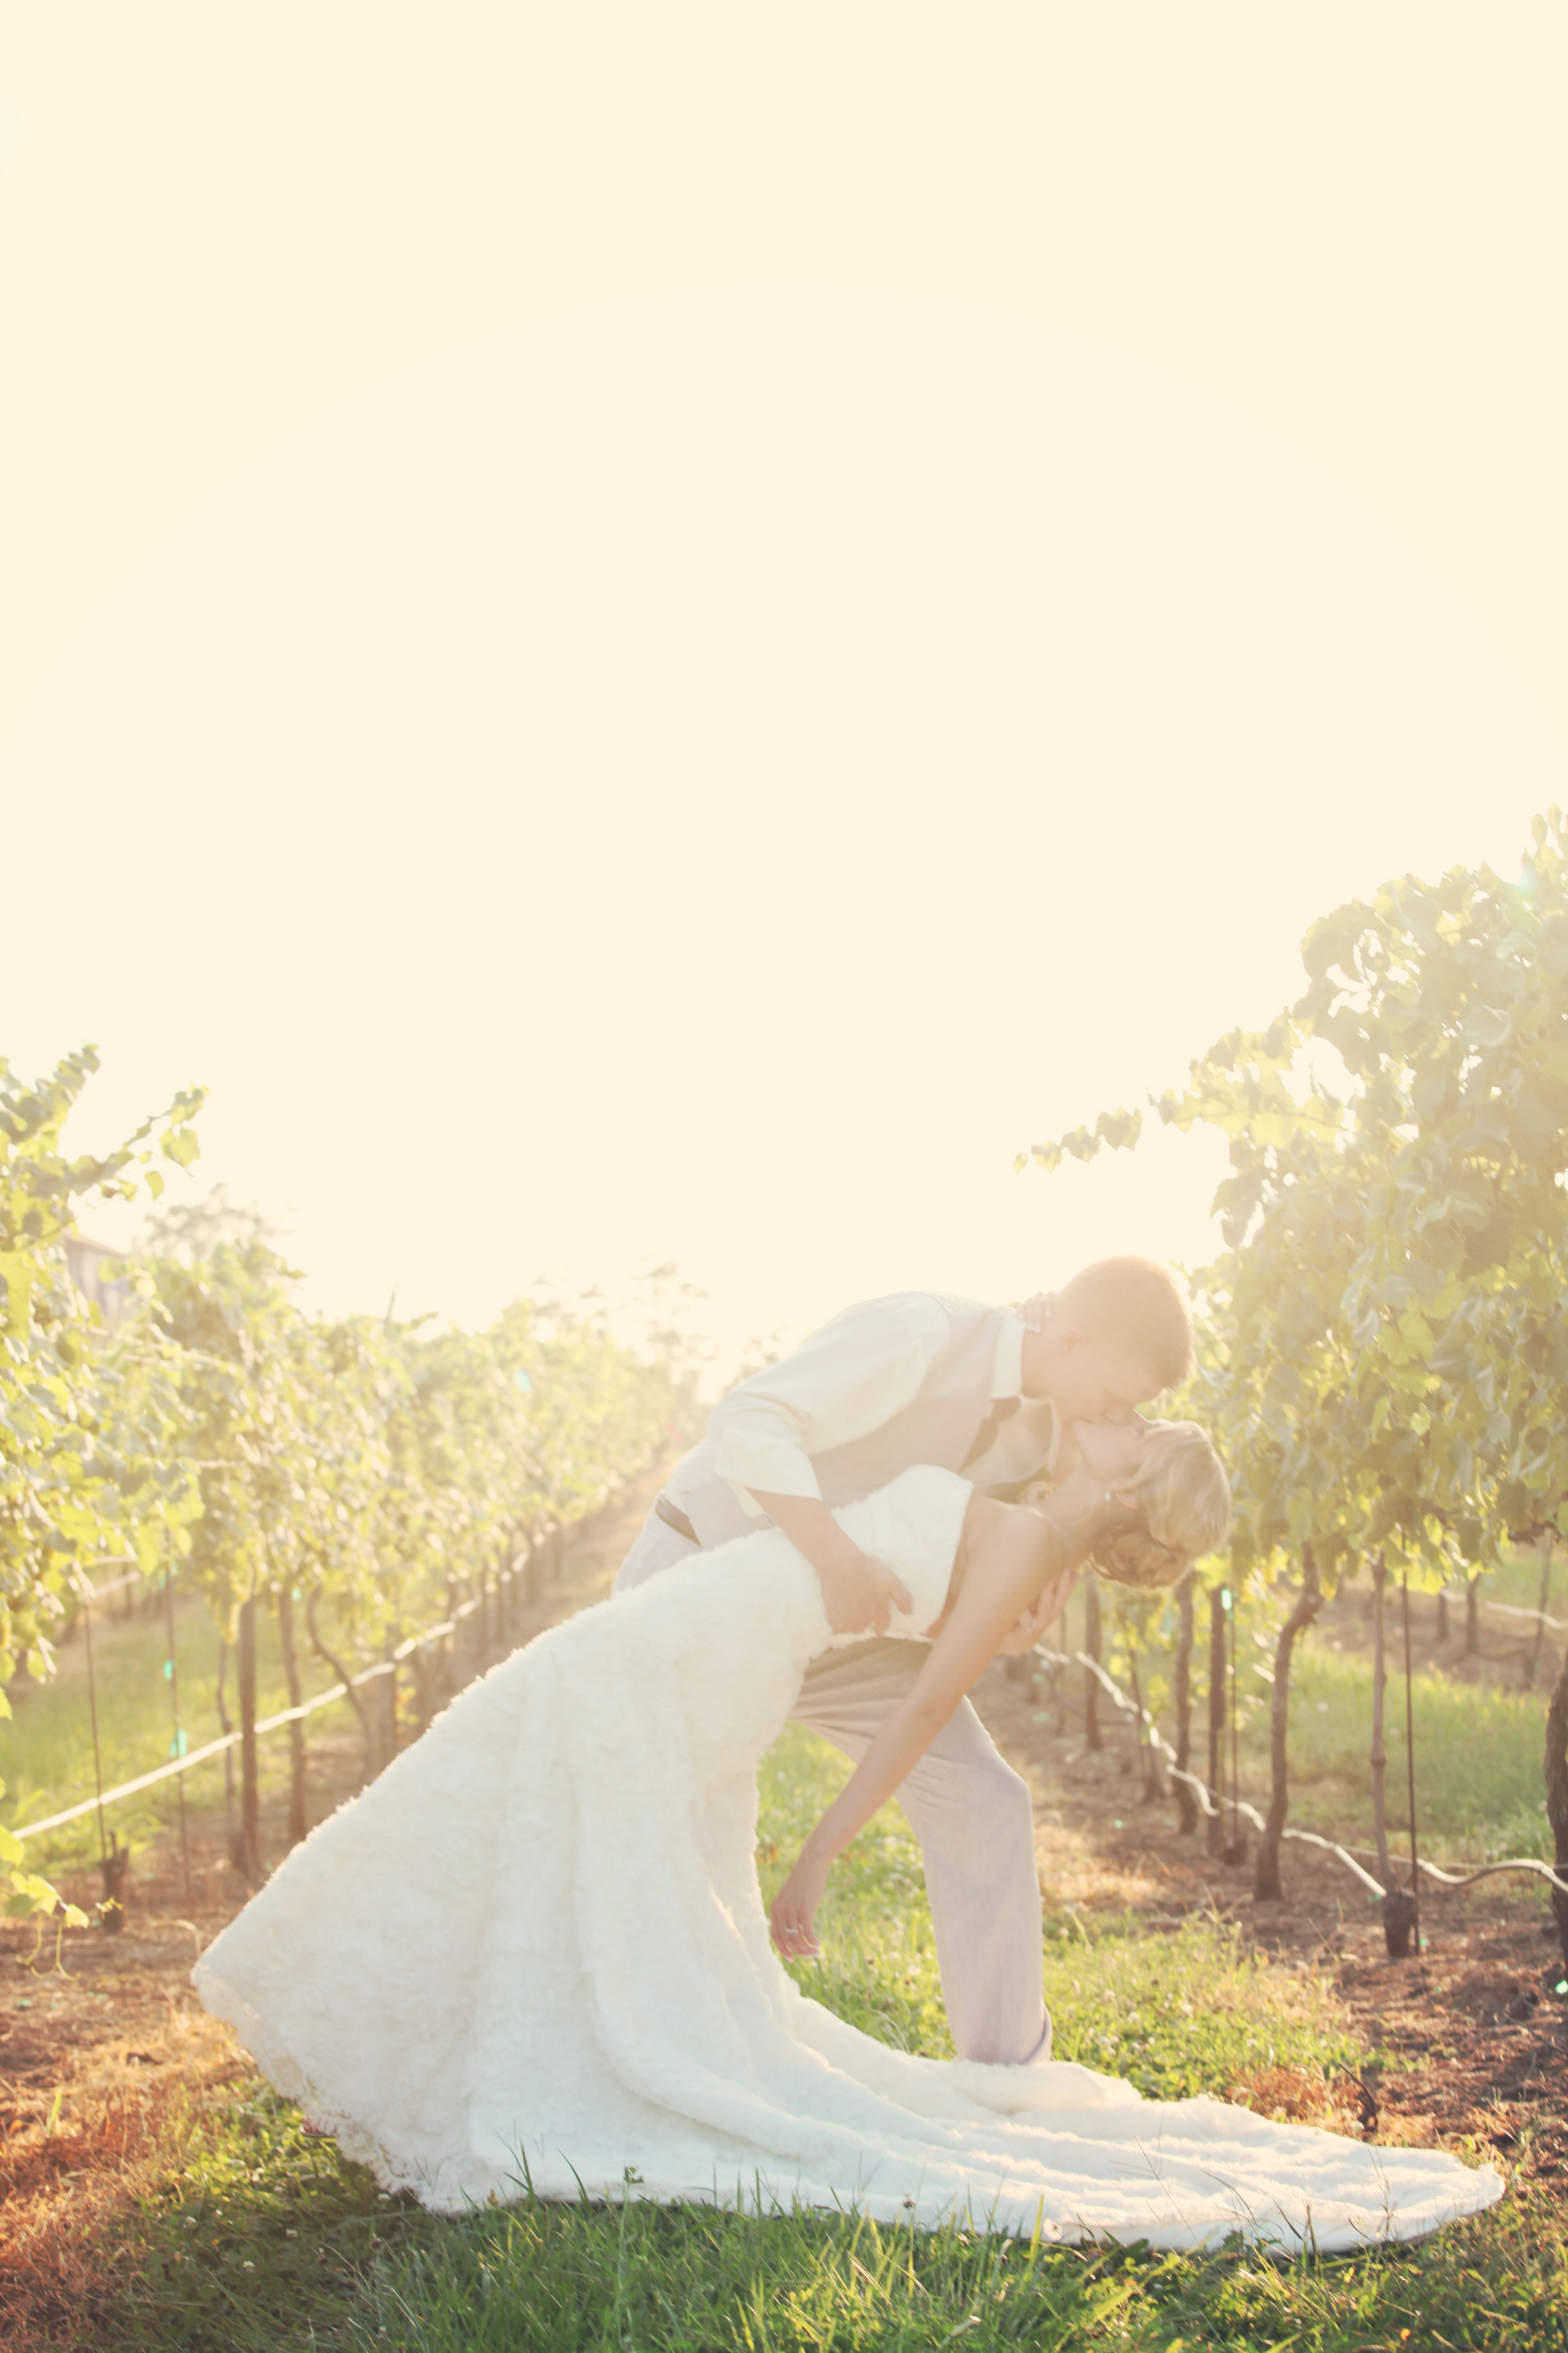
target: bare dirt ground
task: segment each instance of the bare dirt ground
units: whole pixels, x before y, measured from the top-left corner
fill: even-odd
[[[1255,1905],[1248,1866],[1228,1866],[1176,1830],[1173,1803],[1145,1799],[1131,1743],[1113,1721],[1099,1753],[1087,1752],[1081,1728],[1081,1671],[1068,1671],[1052,1694],[996,1666],[975,1694],[983,1715],[1035,1791],[1041,1878],[1049,1903],[1141,1911],[1156,1930],[1196,1912],[1230,1919],[1271,1957],[1327,1973],[1366,2047],[1384,2055],[1362,2072],[1361,2117],[1371,2137],[1410,2142],[1474,2135],[1530,2177],[1568,2175],[1568,2003],[1552,1990],[1563,1974],[1549,1914],[1539,1895],[1492,1881],[1470,1895],[1422,1894],[1426,1949],[1417,1960],[1388,1961],[1376,1913],[1343,1868],[1305,1848],[1286,1848],[1286,1903]],[[113,2257],[115,2219],[158,2172],[159,2152],[175,2121],[247,2077],[244,2055],[196,2004],[187,1980],[192,1962],[248,1893],[229,1860],[222,1808],[193,1813],[189,1888],[173,1836],[135,1857],[123,1932],[68,1931],[59,1944],[16,1924],[0,1925],[0,2337],[16,2343],[50,2343]],[[569,1551],[559,1576],[521,1627],[524,1640],[602,1596],[658,1487],[650,1477]],[[353,1726],[310,1743],[311,1818],[318,1818],[360,1785],[363,1754]],[[281,1798],[264,1809],[263,1855],[275,1862],[286,1841]],[[1521,1645],[1497,1638],[1478,1672],[1510,1672]],[[87,1906],[100,1891],[86,1875],[67,1889]],[[1428,1630],[1421,1656],[1443,1655]]]

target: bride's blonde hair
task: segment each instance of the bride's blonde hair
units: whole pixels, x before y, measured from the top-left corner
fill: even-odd
[[[1195,1422],[1183,1420],[1152,1432],[1138,1472],[1116,1490],[1137,1496],[1143,1524],[1105,1540],[1092,1556],[1094,1567],[1109,1579],[1137,1589],[1154,1590],[1174,1586],[1194,1560],[1216,1549],[1228,1531],[1231,1505],[1228,1480],[1205,1430]]]

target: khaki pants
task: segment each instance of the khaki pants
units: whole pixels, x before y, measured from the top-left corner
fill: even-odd
[[[965,2060],[1015,2063],[1047,2055],[1050,2031],[1042,1994],[1040,1898],[1035,1855],[1032,1804],[1027,1786],[1004,1761],[969,1702],[964,1700],[907,1778],[898,1795],[921,1848],[946,2008],[955,2046]],[[824,1656],[809,1668],[791,1716],[858,1762],[889,1712],[911,1688],[924,1658],[923,1649],[908,1641],[875,1639]],[[677,1531],[651,1514],[614,1582],[616,1594],[630,1589],[697,1549]]]

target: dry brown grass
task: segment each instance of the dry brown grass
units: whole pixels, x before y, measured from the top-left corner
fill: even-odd
[[[200,2011],[170,2000],[164,2022],[127,2038],[92,2044],[66,2058],[53,2089],[12,2096],[0,2141],[0,2338],[14,2348],[59,2348],[89,2343],[110,2266],[125,2253],[117,2229],[138,2199],[153,2191],[174,2169],[192,2123],[228,2084],[247,2073],[247,2063],[226,2030]]]
[[[1226,2098],[1269,2120],[1302,2123],[1352,2137],[1363,2137],[1363,2095],[1354,2079],[1342,2074],[1331,2078],[1317,2065],[1282,2064],[1249,2071],[1236,2077],[1226,2088]]]

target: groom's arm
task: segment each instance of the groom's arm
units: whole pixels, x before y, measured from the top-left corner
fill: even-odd
[[[708,1420],[717,1471],[730,1482],[748,1513],[771,1517],[817,1570],[828,1619],[836,1631],[885,1632],[892,1603],[907,1609],[910,1600],[900,1579],[847,1536],[822,1499],[811,1459],[878,1429],[913,1399],[950,1335],[943,1303],[930,1293],[905,1293],[849,1310],[720,1401]]]
[[[844,1530],[821,1498],[753,1492],[763,1509],[816,1569],[821,1585],[827,1620],[836,1632],[886,1633],[892,1604],[908,1612],[913,1606],[908,1588],[893,1571],[864,1552]]]

